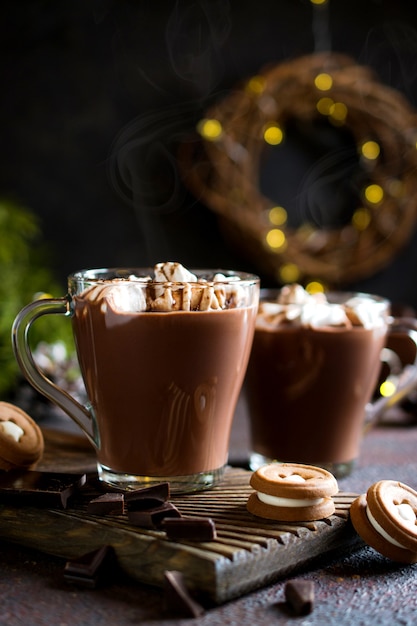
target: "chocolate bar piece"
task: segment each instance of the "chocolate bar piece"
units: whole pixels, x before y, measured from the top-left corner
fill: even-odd
[[[91,500],[90,501],[87,506],[87,513],[97,515],[105,515],[109,514],[122,515],[124,512],[124,497],[123,493],[115,492],[109,492]]]
[[[37,506],[47,508],[66,508],[68,500],[76,491],[86,483],[86,474],[61,473],[36,471],[18,471],[0,472],[0,504],[7,503],[7,504]]]
[[[192,598],[186,587],[182,573],[178,571],[164,571],[164,600],[165,610],[170,614],[174,613],[181,616],[195,618],[201,616],[204,612],[204,608]]]
[[[312,581],[304,580],[294,580],[288,582],[285,587],[285,597],[287,602],[291,607],[296,615],[306,615],[312,612],[314,600],[314,584]]]
[[[182,517],[180,518],[164,518],[161,524],[161,528],[166,532],[168,538],[174,540],[184,540],[204,542],[205,541],[211,541],[217,537],[215,524],[212,519],[201,517],[190,518]]]
[[[144,510],[128,511],[128,518],[131,523],[138,526],[149,529],[155,529],[159,528],[163,520],[168,517],[181,517],[181,514],[177,508],[171,502],[164,502],[163,504],[156,507]]]
[[[157,507],[168,500],[170,495],[170,488],[168,482],[163,482],[154,485],[126,492],[124,496],[126,505],[128,511],[144,510]]]
[[[116,560],[114,551],[112,547],[108,545],[104,545],[96,550],[84,554],[78,558],[67,561],[64,568],[64,577],[66,581],[82,586],[90,588],[94,588],[106,581],[109,576],[111,570],[111,566],[116,564]]]

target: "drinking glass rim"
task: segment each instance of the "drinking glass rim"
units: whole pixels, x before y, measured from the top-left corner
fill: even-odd
[[[154,283],[160,285],[165,283],[174,284],[202,284],[197,281],[189,281],[185,280],[175,281],[176,280],[157,281],[150,277],[154,271],[153,267],[147,267],[134,266],[130,267],[112,267],[96,268],[79,270],[68,275],[68,282],[77,282],[81,281],[93,284],[102,283],[114,279],[126,280],[126,284],[130,276],[135,276],[135,282],[146,284]],[[251,284],[260,283],[260,277],[252,273],[238,270],[229,270],[220,268],[210,269],[203,269],[189,269],[189,271],[197,276],[197,279],[202,278],[210,282],[221,283],[231,285],[231,280],[219,280],[213,281],[213,276],[217,274],[222,274],[227,279],[238,277],[240,285],[247,283]]]
[[[331,290],[323,292],[323,294],[328,300],[329,304],[343,304],[353,298],[362,298],[372,303],[388,306],[390,306],[391,302],[388,298],[376,294],[359,291],[346,290],[346,291],[338,289],[339,290]],[[260,288],[260,302],[271,300],[279,294],[283,287]]]

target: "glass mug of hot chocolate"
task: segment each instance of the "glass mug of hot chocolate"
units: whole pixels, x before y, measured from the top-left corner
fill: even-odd
[[[416,321],[395,319],[390,316],[389,300],[368,294],[350,293],[309,294],[299,285],[288,285],[279,290],[262,290],[252,349],[245,382],[251,444],[250,465],[252,470],[270,461],[298,462],[325,467],[339,477],[349,474],[358,458],[360,445],[366,424],[370,424],[388,407],[392,407],[407,395],[417,384],[417,369],[415,365],[407,365],[402,372],[395,372],[398,384],[393,395],[371,402],[381,368],[381,358],[387,350],[385,346],[389,332],[396,330],[406,333],[417,344]]]
[[[228,271],[189,271],[179,263],[158,263],[153,269],[104,269],[80,271],[69,276],[67,296],[36,301],[25,307],[16,317],[12,333],[14,351],[23,374],[36,389],[66,412],[84,431],[96,450],[99,479],[107,484],[122,489],[132,489],[158,482],[169,481],[172,492],[186,492],[210,487],[221,479],[227,462],[229,438],[235,408],[244,377],[251,347],[259,298],[259,277],[250,274]],[[71,318],[77,355],[89,402],[84,406],[48,379],[35,363],[28,341],[29,329],[34,320],[46,314],[63,314]]]

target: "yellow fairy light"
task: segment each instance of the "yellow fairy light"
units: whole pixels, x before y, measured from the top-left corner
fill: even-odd
[[[277,124],[272,124],[265,128],[264,133],[264,139],[268,144],[273,145],[278,145],[282,142],[283,138],[283,131]]]
[[[362,144],[361,148],[361,152],[363,156],[369,160],[373,160],[377,159],[380,153],[380,147],[378,143],[374,141],[367,141]]]
[[[348,111],[347,107],[344,103],[338,102],[336,102],[330,107],[329,114],[331,118],[337,122],[342,122],[346,119]]]
[[[279,250],[285,245],[286,241],[286,237],[284,232],[280,229],[272,229],[267,233],[266,237],[266,241],[269,247],[275,250]]]
[[[320,73],[315,77],[314,81],[315,87],[321,91],[326,91],[330,90],[333,85],[333,78],[327,73]]]
[[[331,108],[334,104],[334,100],[328,97],[323,97],[318,100],[316,107],[319,113],[323,115],[329,115],[330,113]]]
[[[276,206],[272,208],[271,208],[269,212],[269,221],[273,224],[277,226],[281,226],[285,224],[287,220],[287,211],[281,206]]]
[[[306,285],[305,289],[308,293],[312,294],[317,293],[324,293],[325,289],[323,284],[321,282],[317,281],[311,281]]]
[[[327,0],[310,0],[311,4],[316,5],[323,5],[327,3],[329,1]]]
[[[364,193],[366,199],[369,203],[374,204],[379,204],[382,200],[384,196],[384,192],[381,186],[377,184],[371,184],[365,188]]]
[[[246,87],[246,91],[250,92],[251,93],[259,95],[263,93],[265,86],[266,81],[264,77],[259,75],[253,77],[247,82]]]
[[[371,221],[371,215],[369,210],[362,207],[357,209],[354,213],[352,217],[352,224],[358,231],[362,231],[366,229],[369,225]]]
[[[300,278],[300,271],[297,265],[293,263],[287,263],[282,265],[279,269],[279,278],[281,282],[286,283],[292,283],[297,282]]]
[[[387,380],[380,385],[380,389],[379,389],[381,396],[386,397],[392,396],[396,390],[396,386],[393,381]]]
[[[203,138],[209,141],[216,141],[222,136],[223,130],[221,123],[215,119],[209,119],[205,118],[205,119],[200,120],[197,126],[197,130]]]

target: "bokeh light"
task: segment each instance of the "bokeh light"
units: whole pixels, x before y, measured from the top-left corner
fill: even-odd
[[[266,241],[269,247],[275,250],[281,250],[286,243],[286,237],[284,232],[280,229],[276,228],[277,229],[271,229],[266,235]]]
[[[384,192],[381,186],[377,184],[371,184],[365,188],[364,193],[366,199],[369,203],[374,204],[378,204],[382,201],[384,196]]]
[[[331,119],[337,122],[344,122],[347,116],[348,112],[347,106],[341,102],[336,102],[330,106],[329,115]]]
[[[317,293],[324,293],[325,289],[325,288],[322,282],[318,281],[310,281],[305,287],[305,289],[308,293],[312,294]]]
[[[396,386],[393,381],[387,380],[380,385],[380,389],[379,389],[381,396],[385,397],[389,397],[393,395],[396,389]]]
[[[333,84],[333,80],[331,76],[327,73],[320,73],[315,77],[314,81],[315,87],[321,91],[326,91],[330,90]]]
[[[334,100],[328,97],[324,97],[320,99],[319,99],[317,103],[316,107],[319,113],[323,115],[329,115],[331,109],[333,105],[334,107]]]
[[[301,273],[299,268],[296,264],[292,263],[284,263],[279,269],[279,278],[281,282],[286,284],[293,283],[299,281]]]
[[[246,91],[254,94],[259,95],[263,93],[265,86],[265,82],[266,84],[265,78],[259,75],[255,76],[254,76],[247,82],[246,87]]]
[[[352,219],[352,223],[355,228],[359,231],[364,231],[369,225],[371,221],[371,214],[368,208],[360,207],[353,214]]]
[[[276,226],[280,226],[284,225],[287,221],[288,216],[286,210],[281,206],[276,206],[271,208],[268,215],[269,217],[269,221]]]
[[[264,139],[268,144],[273,145],[279,145],[283,140],[284,135],[282,129],[276,124],[271,124],[265,128],[264,133]]]
[[[380,153],[380,147],[378,143],[374,141],[370,140],[363,143],[361,147],[361,152],[363,156],[369,160],[373,160],[377,159]]]
[[[221,137],[223,133],[223,129],[221,124],[219,120],[213,119],[209,119],[205,118],[205,119],[200,120],[197,126],[197,130],[203,138],[209,141],[217,141]]]

